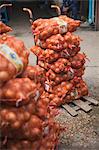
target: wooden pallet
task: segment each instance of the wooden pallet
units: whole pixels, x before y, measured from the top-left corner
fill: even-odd
[[[78,111],[77,113],[78,110],[82,110],[86,112],[88,112],[93,109],[92,108],[90,105],[92,104],[94,105],[98,105],[99,103],[98,101],[88,96],[84,96],[86,97],[83,97],[77,100],[75,100],[72,102],[68,104],[62,105],[62,109],[63,107],[70,115],[74,117],[78,115]]]

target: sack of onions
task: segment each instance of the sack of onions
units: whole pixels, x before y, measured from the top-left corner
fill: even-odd
[[[37,114],[37,105],[34,104],[36,103],[29,103],[32,104],[32,107],[25,105],[21,107],[16,108],[14,107],[9,107],[7,106],[0,108],[0,116],[1,120],[0,124],[1,136],[2,138],[7,137],[8,139],[17,140],[25,140],[23,139],[29,140],[33,142],[38,140],[42,140],[44,136],[45,137],[48,137],[51,132],[52,135],[52,132],[54,137],[56,134],[56,138],[54,139],[58,138],[59,134],[59,126],[58,126],[54,123],[52,118],[50,122],[50,118],[46,116],[46,118],[40,118]],[[43,113],[43,115],[47,115],[45,114]],[[32,110],[32,112],[29,111]]]
[[[30,140],[25,139],[21,140],[19,140],[7,139],[7,142],[5,143],[4,144],[2,140],[1,147],[1,149],[6,149],[15,150],[13,149],[18,150],[23,150],[21,149],[28,150],[38,150],[38,149],[40,146],[41,140],[38,140],[34,142]]]
[[[81,68],[85,63],[85,58],[86,58],[85,54],[77,53],[79,54],[77,54],[73,57],[72,57],[68,60],[71,62],[71,66],[72,68],[77,69]]]
[[[35,138],[39,138],[43,129],[43,125],[45,120],[48,120],[49,116],[50,118],[50,113],[48,108],[49,100],[45,92],[44,91],[40,98],[39,97],[39,93],[36,93],[36,96],[33,98],[31,97],[29,102],[27,104],[20,106],[17,105],[16,108],[14,105],[14,107],[10,105],[6,105],[5,103],[2,104],[0,108],[0,120],[1,118],[0,125],[0,129],[2,133],[2,137],[4,137],[6,136],[10,138],[20,139],[26,138],[30,139],[35,140]],[[16,137],[17,134],[17,138]]]
[[[58,97],[63,98],[66,94],[67,93],[72,89],[73,85],[74,84],[68,81],[64,82],[66,81],[60,83],[60,84],[52,86],[51,81],[46,81],[45,86],[45,90],[50,93],[53,94],[57,95]]]
[[[78,99],[84,96],[88,95],[88,88],[86,84],[83,80],[79,78],[78,80],[79,81],[74,84],[72,82],[72,88],[65,94],[59,91],[60,90],[62,91],[64,89],[62,88],[57,90],[57,88],[56,86],[54,90],[55,92],[51,94],[49,94],[50,103],[49,106],[52,106],[57,107],[63,104],[71,102],[76,99]],[[58,91],[59,94],[55,93]],[[64,94],[64,96],[61,95]]]
[[[31,49],[31,50],[38,58],[38,60],[44,61],[50,63],[54,62],[55,61],[59,58],[60,58],[60,54],[50,49],[42,50],[44,49],[42,49],[38,46],[33,46]]]
[[[64,73],[68,72],[68,68],[70,68],[71,64],[68,60],[63,58],[59,58],[57,61],[51,64],[47,65],[48,67],[56,73],[59,73],[64,72]],[[46,62],[46,64],[47,64],[47,63]]]
[[[25,104],[29,102],[31,96],[32,97],[36,97],[36,96],[38,92],[40,97],[39,87],[40,89],[40,87],[28,78],[15,78],[17,79],[12,79],[7,82],[3,87],[2,90],[2,96],[0,100],[3,104],[7,104],[6,103],[9,105],[19,106]]]
[[[24,110],[22,113],[22,110],[24,109],[18,109],[20,110],[13,108],[11,109],[5,109],[1,110],[1,116],[2,122],[0,123],[1,135],[3,137],[7,136],[9,138],[15,139],[19,140],[26,139],[34,141],[41,138],[42,136],[43,127],[42,126],[43,121],[36,115],[30,114],[29,112]],[[34,109],[33,107],[32,109]]]
[[[71,83],[67,81],[68,82],[63,82],[60,84],[54,87],[53,88],[53,92],[51,92],[57,94],[58,97],[64,97],[66,94],[67,93],[71,90],[73,86],[72,83]]]
[[[38,139],[34,141],[26,139],[21,140],[11,139],[8,138],[6,142],[3,142],[3,140],[1,141],[1,145],[0,145],[2,149],[6,149],[5,148],[12,150],[14,149],[19,150],[19,149],[22,150],[20,149],[33,150],[48,150],[46,149],[50,150],[54,150],[56,145],[58,144],[59,137],[60,131],[60,126],[54,122],[52,122],[52,121],[48,123],[47,126],[44,127],[43,134],[41,139]]]
[[[64,35],[63,34],[64,40],[67,44],[67,47],[70,48],[75,47],[73,46],[78,47],[80,45],[80,41],[81,41],[80,37],[69,32],[67,33]]]
[[[1,37],[0,35],[0,83],[3,83],[9,80],[10,79],[14,78],[18,75],[21,74],[26,67],[28,63],[28,59],[29,53],[25,47],[24,43],[20,40],[19,40],[12,36],[9,36],[5,34],[4,33]]]
[[[67,81],[73,78],[74,76],[74,72],[72,68],[70,67],[69,67],[66,73],[61,72],[61,73],[58,74],[54,72],[50,69],[46,74],[46,79],[48,79],[49,81],[53,81],[57,84],[56,85],[62,82],[63,81]]]
[[[0,120],[1,118],[0,125],[0,129],[2,137],[8,136],[6,137],[11,138],[15,140],[17,139],[17,140],[21,139],[26,139],[34,141],[42,137],[44,133],[43,132],[44,129],[43,129],[45,125],[45,121],[47,121],[50,115],[48,111],[48,101],[47,103],[46,99],[42,98],[42,99],[43,100],[39,99],[38,100],[34,98],[34,99],[32,98],[30,102],[27,104],[20,107],[14,107],[6,105],[2,105],[0,108]]]
[[[37,19],[37,20],[33,22],[32,27],[34,35],[37,36],[35,35],[39,36],[39,39],[43,39],[44,40],[48,38],[53,35],[59,34],[63,34],[69,31],[70,32],[72,32],[76,30],[76,28],[80,26],[80,21],[77,21],[70,18],[66,16],[58,16],[60,17],[56,17],[48,19]]]
[[[25,78],[23,77],[27,78],[26,77],[32,80],[36,83],[44,83],[45,79],[45,70],[38,65],[34,65],[36,66],[27,66],[27,67],[23,73],[22,73],[21,77]]]
[[[11,27],[10,27],[6,25],[2,22],[0,20],[0,34],[6,33],[12,31]]]
[[[61,51],[61,50],[66,48],[67,47],[67,43],[65,43],[65,41],[64,37],[60,34],[55,34],[57,35],[53,35],[44,41],[43,41],[39,39],[35,38],[36,45],[37,45],[45,49],[51,49],[58,52]]]
[[[80,67],[82,68],[77,69],[73,69],[74,73],[75,76],[80,77],[84,75],[85,66]]]
[[[80,47],[74,47],[76,46],[72,47],[70,49],[70,47],[66,49],[61,51],[60,54],[61,57],[64,58],[68,59],[74,56],[80,51]]]
[[[64,99],[63,98],[64,103],[68,103],[76,99],[78,99],[84,96],[88,95],[88,88],[86,84],[83,80],[80,80],[80,82],[74,86],[72,90],[68,93]]]
[[[80,40],[79,36],[73,35],[73,34],[69,32],[67,33],[66,34],[62,36],[61,34],[52,35],[52,36],[45,40],[40,40],[39,37],[36,36],[35,38],[35,42],[37,46],[39,46],[44,49],[49,49],[53,50],[57,52],[61,52],[59,51],[69,48],[67,49],[72,49],[72,50],[77,47],[79,47],[80,43],[81,40]]]

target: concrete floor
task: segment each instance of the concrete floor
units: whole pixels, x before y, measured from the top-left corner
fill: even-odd
[[[66,111],[61,111],[61,112],[57,119],[60,123],[65,125],[67,127],[67,131],[62,134],[60,148],[58,149],[63,150],[79,150],[77,149],[86,150],[98,150],[99,148],[99,105],[98,107],[92,106],[93,110],[87,114],[85,112],[79,111],[79,115],[78,116],[74,118],[69,115]],[[84,78],[87,83],[89,87],[89,94],[98,100],[99,100],[99,32],[88,30],[90,29],[84,29],[80,28],[74,33],[80,36],[83,41],[82,43],[81,41],[81,51],[87,54],[88,57],[90,61],[86,63],[86,69],[85,73]],[[25,13],[21,11],[22,5],[21,7],[17,7],[17,10],[13,9],[11,19],[9,23],[13,29],[13,31],[11,34],[23,40],[28,49],[29,49],[34,45],[33,36],[31,32],[31,26],[29,22],[28,15]],[[34,7],[33,6],[33,10],[36,17],[43,17],[50,16],[48,11],[44,8],[40,9],[39,10]],[[30,64],[35,66],[36,62],[36,58],[32,53],[30,56]]]

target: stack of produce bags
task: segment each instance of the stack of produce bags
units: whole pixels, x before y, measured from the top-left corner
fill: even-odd
[[[33,30],[36,46],[32,47],[31,50],[38,58],[38,65],[45,70],[46,81],[44,87],[45,85],[45,91],[49,92],[48,93],[48,96],[50,100],[50,105],[56,106],[60,106],[60,105],[65,103],[70,102],[75,99],[77,99],[83,96],[88,94],[88,89],[86,83],[83,81],[82,76],[84,73],[85,68],[84,66],[86,57],[85,54],[82,54],[78,51],[80,51],[80,37],[76,35],[75,36],[72,32],[76,30],[76,28],[80,26],[80,22],[67,17],[68,16],[60,16],[55,18],[47,19],[39,19],[33,22],[32,28]]]
[[[57,143],[60,129],[58,124],[55,123],[53,118],[49,110],[49,99],[42,85],[45,83],[45,70],[38,66],[37,65],[33,67],[32,66],[28,66],[28,61],[29,53],[25,46],[23,42],[12,36],[5,34],[1,34],[0,37],[0,139],[0,149],[20,150],[24,149],[29,150],[54,150],[55,146]],[[28,71],[30,73],[27,75]],[[44,79],[41,81],[42,77]],[[5,30],[2,32],[6,32]]]

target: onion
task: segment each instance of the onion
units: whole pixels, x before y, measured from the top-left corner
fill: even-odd
[[[37,137],[35,136],[40,137],[41,135],[41,130],[38,128],[34,128],[31,130],[31,134],[33,137]]]
[[[16,114],[13,112],[8,112],[6,115],[6,119],[8,122],[12,122],[12,123],[16,121],[17,117],[16,119]]]
[[[11,98],[15,97],[15,92],[11,90],[13,89],[10,90],[9,88],[6,92],[5,89],[3,93],[4,95],[4,97]],[[5,92],[6,93],[4,93],[4,92]]]
[[[8,110],[7,109],[4,109],[0,110],[0,112],[1,116],[5,118],[5,117],[8,113]]]
[[[10,150],[18,150],[19,149],[17,145],[11,145],[10,148]]]
[[[17,121],[17,120],[12,124],[12,128],[17,129],[21,127],[21,125],[20,121]]]
[[[28,147],[29,149],[30,145],[30,142],[25,140],[26,141],[22,141],[22,145],[25,149],[26,148]]]
[[[24,117],[25,121],[28,121],[30,118],[30,113],[28,112],[24,112]]]
[[[42,119],[47,117],[47,111],[43,108],[42,107],[38,109],[37,114],[41,119],[42,117]]]
[[[24,113],[20,112],[18,115],[18,120],[22,122],[25,120]]]
[[[49,97],[51,99],[55,98],[54,97],[54,94],[50,94]]]
[[[6,71],[0,71],[0,80],[4,82],[9,79],[9,73]]]
[[[30,114],[35,114],[36,110],[36,108],[34,107],[36,107],[34,103],[30,103],[29,105],[28,103],[27,110]]]
[[[48,106],[49,100],[49,98],[44,98],[43,100],[42,98],[42,103],[47,106]]]
[[[70,90],[71,89],[73,85],[70,83],[66,85],[67,90]]]
[[[30,122],[32,127],[40,127],[41,125],[41,119],[39,119],[36,115],[32,115],[32,116],[29,122]]]

